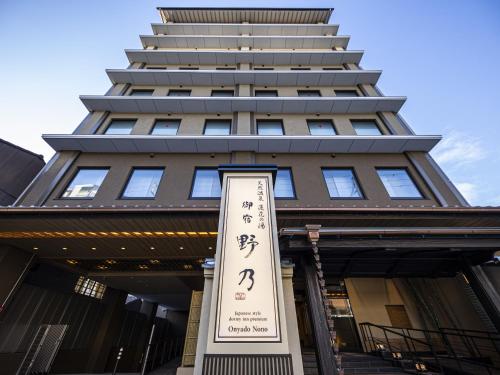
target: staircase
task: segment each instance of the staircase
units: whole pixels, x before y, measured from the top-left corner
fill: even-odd
[[[404,374],[399,367],[392,367],[390,363],[384,360],[379,357],[367,354],[357,353],[341,353],[342,357],[342,366],[345,375],[353,374],[374,375]],[[304,351],[302,354],[303,365],[304,371],[304,375],[320,375],[317,365],[316,356],[313,351]]]

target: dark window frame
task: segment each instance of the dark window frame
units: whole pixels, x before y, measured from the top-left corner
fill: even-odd
[[[146,93],[144,92],[151,93],[151,95],[143,95],[144,96],[153,96],[155,90],[153,89],[131,89],[129,93],[128,92],[128,96],[135,96],[134,93],[140,93],[138,92]],[[137,96],[141,96],[141,95],[137,95]]]
[[[117,198],[117,200],[155,200],[156,198],[157,190],[154,197],[125,197],[124,195],[125,191],[129,184],[133,174],[135,170],[159,170],[163,171],[158,184],[158,190],[161,184],[165,174],[165,167],[155,167],[141,166],[139,167],[131,167],[128,173],[127,179],[121,189],[120,193]]]
[[[376,174],[386,193],[388,197],[392,200],[425,200],[430,198],[424,193],[422,189],[416,181],[416,179],[413,175],[408,166],[393,166],[395,167],[387,166],[379,167],[375,166]],[[409,178],[412,183],[421,196],[419,197],[391,197],[385,186],[379,174],[378,175],[378,170],[395,170],[393,169],[405,170]]]
[[[211,97],[218,97],[213,95],[214,92],[227,92],[227,93],[231,92],[232,94],[233,95],[227,96],[219,96],[222,97],[234,97],[235,95],[235,90],[233,89],[212,89],[211,92]]]
[[[363,95],[359,93],[360,92],[356,89],[334,89],[335,96],[337,97],[363,97]],[[354,93],[355,91],[356,95],[354,96],[351,95],[347,96],[338,96],[337,93],[338,92],[349,92]]]
[[[283,119],[256,119],[255,121],[255,125],[256,135],[260,135],[259,132],[259,122],[280,122],[282,133],[281,135],[286,135],[284,125]],[[266,137],[271,136],[280,136],[278,135],[262,135],[262,136]]]
[[[253,67],[253,70],[262,71],[272,71],[275,69],[271,67]]]
[[[297,96],[300,97],[322,97],[321,91],[319,90],[311,90],[307,89],[303,90],[302,89],[298,89],[297,92]],[[306,95],[302,96],[301,93],[316,93],[320,94],[318,96],[314,95],[308,96],[310,95]]]
[[[359,178],[355,168],[353,167],[335,167],[329,166],[331,167],[321,167],[322,179],[327,193],[331,200],[366,200],[368,199],[362,186]],[[359,197],[332,197],[330,194],[327,182],[324,174],[324,170],[350,170],[353,175],[361,196]]]
[[[233,70],[237,70],[237,68],[235,67],[216,67],[215,70],[226,70],[228,71]]]
[[[228,122],[229,122],[229,134],[225,135],[212,135],[215,136],[227,136],[232,134],[233,127],[233,123],[232,119],[218,119],[208,118],[210,119],[205,119],[204,124],[203,131],[202,135],[206,135],[205,132],[206,132],[207,122],[212,121],[216,121],[223,122],[221,121]],[[209,136],[211,136],[210,134]]]
[[[197,67],[183,66],[182,67],[178,67],[178,70],[198,70],[201,68]]]
[[[271,90],[263,89],[265,90],[258,89],[256,90],[254,90],[254,97],[279,97],[279,93],[278,90]],[[276,93],[276,95],[257,95],[258,91],[259,93],[268,92]]]
[[[278,167],[278,170],[288,170],[290,173],[290,178],[292,186],[293,196],[294,197],[276,197],[274,193],[274,186],[273,189],[273,195],[275,200],[295,200],[299,199],[297,197],[294,178],[292,167]]]
[[[97,195],[101,187],[104,183],[107,177],[110,170],[111,170],[111,166],[91,166],[89,167],[83,166],[76,167],[68,181],[64,186],[64,187],[59,193],[55,199],[58,200],[92,200],[96,197],[62,197],[70,185],[81,170],[107,170],[106,174],[103,180],[101,185],[100,185],[96,194]]]
[[[190,89],[169,89],[166,96],[177,97],[186,97],[191,96],[192,90]],[[170,95],[171,92],[187,92],[190,94],[188,95]]]
[[[102,135],[109,135],[107,134],[106,134],[111,125],[112,125],[113,121],[134,121],[134,123],[130,131],[130,133],[126,134],[108,134],[111,135],[130,135],[132,132],[138,120],[137,118],[111,118],[110,120],[105,127],[103,132]]]
[[[349,121],[353,129],[357,136],[356,130],[354,126],[354,123],[359,122],[373,122],[376,126],[380,133],[380,135],[386,135],[382,130],[382,128],[377,120],[372,118],[360,119],[353,119],[349,118]]]
[[[153,134],[154,129],[157,122],[160,121],[177,121],[179,122],[179,126],[177,128],[176,135],[178,134],[182,121],[182,119],[174,118],[155,118],[154,121],[153,125],[150,130],[148,134],[148,135],[157,136],[163,136],[161,135],[157,135]]]
[[[309,71],[312,69],[309,67],[291,67],[290,70],[295,71]]]
[[[191,185],[188,198],[190,200],[221,200],[222,196],[222,182],[221,185],[221,196],[219,197],[193,197],[193,190],[195,185],[196,179],[196,175],[198,170],[214,170],[218,172],[218,167],[204,166],[200,166],[202,167],[195,167],[193,172],[192,177]]]
[[[312,122],[329,122],[331,123],[334,134],[331,136],[335,136],[340,134],[339,133],[336,126],[335,121],[331,119],[314,119],[308,118],[310,119],[306,119],[306,123],[308,128],[309,134],[310,135],[312,135],[311,132],[309,123]]]

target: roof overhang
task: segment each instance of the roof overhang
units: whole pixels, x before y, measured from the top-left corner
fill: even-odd
[[[367,70],[301,71],[267,71],[251,70],[247,71],[237,70],[174,70],[130,69],[108,69],[106,71],[113,84],[126,83],[137,85],[205,85],[212,86],[246,84],[274,86],[353,86],[361,84],[376,84],[382,71]]]
[[[398,112],[406,100],[405,97],[284,97],[160,97],[152,96],[148,97],[126,96],[84,95],[79,97],[89,111],[108,111],[116,113],[160,113],[164,114],[173,113],[232,113],[237,112],[304,114],[350,114],[384,112]]]
[[[390,265],[397,265],[402,275],[408,275],[406,266],[418,263],[420,272],[428,272],[432,263],[433,270],[453,272],[464,257],[476,265],[488,260],[499,247],[500,233],[500,208],[277,208],[277,228],[281,230],[280,245],[282,256],[295,256],[311,249],[305,233],[286,233],[287,229],[301,229],[308,224],[321,224],[320,251],[325,270],[336,274],[352,266],[350,275],[367,276],[371,275],[390,276]],[[112,265],[107,269],[96,268],[107,259],[116,259],[120,265],[134,267],[151,259],[162,259],[161,270],[183,269],[183,263],[192,264],[191,269],[196,269],[196,261],[214,255],[219,207],[159,208],[152,207],[130,208],[109,207],[105,208],[17,208],[0,208],[0,244],[34,252],[41,258],[55,261],[78,260],[77,267],[98,272],[109,272],[114,270]]]
[[[338,31],[339,25],[313,24],[302,25],[296,24],[244,24],[240,23],[226,24],[208,23],[204,24],[182,23],[169,24],[159,23],[155,23],[151,25],[155,35],[163,34],[168,35],[241,35],[243,34],[261,36],[270,35],[293,36],[306,35],[310,36],[317,35],[336,35]]]
[[[328,23],[334,8],[211,8],[167,7],[158,7],[163,22],[186,23],[240,23],[244,22],[253,23],[302,24],[321,23]]]
[[[313,51],[309,52],[301,51],[258,51],[254,50],[246,51],[183,51],[175,50],[171,51],[159,50],[129,49],[125,51],[130,63],[139,62],[151,64],[181,65],[184,64],[207,65],[235,65],[239,63],[248,63],[256,65],[340,65],[350,63],[354,63],[358,64],[361,60],[364,51]]]
[[[348,48],[349,36],[289,36],[285,37],[281,36],[242,36],[184,35],[180,36],[170,35],[142,35],[140,36],[143,47],[172,48],[232,48],[249,47],[253,49],[273,49],[277,48],[288,49],[330,49],[334,47]]]
[[[428,152],[441,140],[440,136],[339,136],[262,136],[256,135],[244,136],[240,135],[228,136],[181,136],[124,135],[59,135],[43,135],[43,139],[56,151],[66,151],[70,150],[85,152],[114,153],[224,153],[239,151],[249,151],[261,153],[397,153],[415,151]]]

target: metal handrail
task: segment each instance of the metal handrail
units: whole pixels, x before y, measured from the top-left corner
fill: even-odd
[[[411,359],[414,366],[418,363],[424,363],[430,367],[437,367],[442,373],[444,365],[444,360],[449,359],[454,361],[461,372],[465,364],[481,366],[491,375],[493,370],[499,370],[500,360],[500,335],[494,332],[449,328],[439,328],[435,330],[428,330],[412,328],[385,326],[366,322],[360,324],[361,333],[364,345],[367,350],[381,352],[380,344],[387,346],[391,353],[399,353],[407,359]],[[390,340],[388,334],[393,335],[403,340],[400,345]],[[423,360],[426,354],[434,359],[435,363]],[[452,340],[457,338],[461,341],[462,347]],[[373,332],[374,328],[380,330],[378,337]],[[477,340],[486,341],[488,345],[476,342]],[[421,337],[415,337],[411,334],[419,333]],[[422,347],[417,350],[418,345]],[[485,361],[490,360],[491,364]]]

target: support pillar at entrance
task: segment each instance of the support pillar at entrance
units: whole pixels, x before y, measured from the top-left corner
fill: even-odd
[[[2,281],[0,284],[0,315],[11,300],[16,290],[21,284],[35,256],[34,255],[12,247],[0,247],[0,274],[2,277]]]

